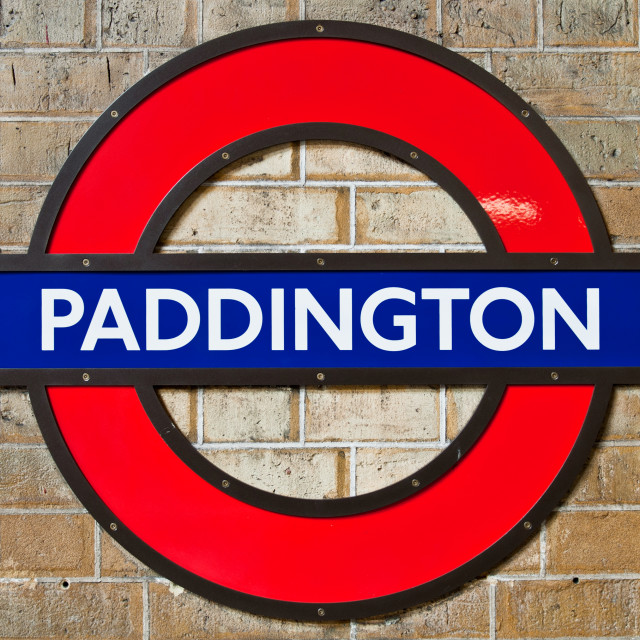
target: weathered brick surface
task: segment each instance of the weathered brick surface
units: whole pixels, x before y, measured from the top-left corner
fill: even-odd
[[[307,388],[306,425],[306,436],[309,441],[369,441],[392,440],[433,441],[439,438],[439,389],[431,387],[343,387]]]
[[[163,235],[161,242],[167,244],[217,243],[226,244],[288,244],[334,242],[348,242],[349,219],[348,193],[347,189],[302,188],[282,190],[267,187],[263,188],[201,187],[190,197],[176,214]]]
[[[102,4],[102,36],[103,44],[116,46],[129,45],[142,45],[188,47],[197,44],[197,0],[165,0],[160,3],[141,0],[105,0]]]
[[[157,575],[129,553],[111,538],[106,532],[102,532],[100,539],[100,552],[101,556],[100,569],[101,575],[106,577],[129,578],[148,577]]]
[[[297,640],[338,639],[348,639],[350,635],[350,626],[348,622],[322,624],[289,622],[245,613],[220,605],[215,604],[180,589],[172,591],[168,586],[161,584],[151,584],[149,588],[150,592],[150,640],[167,640],[171,639],[198,640],[205,637],[220,640],[289,640],[293,637]]]
[[[540,535],[536,535],[512,555],[494,568],[491,572],[492,575],[539,575],[541,563],[540,542]]]
[[[536,2],[532,0],[523,0],[519,2],[506,2],[502,0],[485,0],[481,2],[469,0],[443,0],[443,45],[451,47],[491,47],[532,46],[536,41]]]
[[[559,115],[570,116],[636,115],[640,106],[640,59],[635,53],[604,53],[562,54],[497,54],[493,56],[493,71],[495,75],[547,116]]]
[[[0,388],[0,443],[42,443],[42,437],[30,404],[28,393],[23,389]]]
[[[96,4],[90,0],[66,0],[62,3],[58,0],[3,0],[0,16],[0,46],[5,47],[40,46],[92,46],[95,42],[96,14]]]
[[[8,186],[0,186],[0,245],[7,247],[24,248],[28,247],[36,220],[48,191],[47,187],[33,186],[22,186],[18,187]]]
[[[451,386],[446,389],[447,412],[446,416],[447,418],[446,431],[448,440],[456,437],[460,431],[464,428],[479,404],[484,394],[485,387],[461,386]]]
[[[633,511],[619,512],[585,511],[587,512],[564,512],[555,514],[549,521],[547,531],[547,572],[552,573],[564,574],[603,573],[640,573],[640,512]]]
[[[595,449],[587,467],[580,476],[567,499],[567,503],[587,505],[640,504],[640,447],[608,447]]]
[[[0,56],[0,82],[4,89],[0,94],[0,113],[17,114],[43,114],[52,115],[99,114],[143,75],[143,53],[112,53],[90,57],[81,53],[59,54],[23,55],[12,54]]]
[[[224,450],[203,452],[207,459],[235,478],[264,490],[295,497],[317,499],[345,497],[349,495],[349,452],[342,450],[305,448],[307,449],[281,450],[264,449],[250,450]]]
[[[188,438],[193,441],[196,437],[198,417],[197,395],[197,391],[189,387],[183,387],[181,388],[158,388],[157,390],[160,400],[172,421],[184,434]]]
[[[11,578],[30,577],[35,573],[40,576],[92,576],[94,572],[94,520],[88,515],[0,515],[0,576]]]
[[[395,243],[399,244],[412,243],[473,243],[482,244],[472,224],[456,202],[443,189],[426,187],[392,188],[388,187],[373,190],[359,189],[356,198],[356,235],[358,243]]]
[[[298,143],[278,145],[246,156],[236,162],[232,163],[220,171],[213,177],[217,180],[249,180],[253,179],[262,180],[296,180],[300,178],[299,167],[300,157]]]
[[[640,126],[637,122],[600,120],[590,121],[553,121],[549,124],[571,152],[585,176],[604,179],[634,179],[640,176]]]
[[[600,436],[602,440],[617,440],[640,439],[640,388],[633,386],[617,386],[614,387],[607,417],[604,428]]]
[[[21,122],[0,122],[0,179],[13,180],[53,180],[74,147],[91,124],[87,122],[43,122],[23,121]]]
[[[640,188],[628,187],[595,187],[593,191],[603,216],[612,241],[619,243],[640,243],[640,217],[636,214],[640,208]]]
[[[297,439],[299,434],[299,411],[298,390],[289,388],[269,388],[265,387],[237,388],[214,387],[204,390],[204,442],[279,442]]]
[[[81,508],[80,504],[56,467],[47,449],[0,449],[0,507],[25,508],[61,507],[68,508]]]
[[[563,45],[612,46],[632,46],[638,44],[637,2],[627,0],[608,0],[604,2],[600,0],[547,0],[543,3],[544,31],[544,41],[546,45],[558,46]]]
[[[489,588],[487,582],[476,582],[440,600],[412,609],[401,615],[389,616],[358,622],[357,638],[372,640],[380,638],[390,639],[457,638],[488,638],[490,625],[488,608],[489,600]]]
[[[353,0],[349,3],[338,0],[305,0],[306,18],[320,21],[324,19],[344,20],[368,23],[400,30],[432,40],[436,39],[438,35],[437,30],[436,5],[435,0]]]
[[[571,580],[544,581],[498,582],[496,596],[496,635],[497,639],[581,637],[605,637],[636,636],[640,630],[640,582],[636,580],[582,580],[576,585]]]
[[[383,449],[361,449],[357,450],[356,477],[357,494],[361,494],[380,489],[406,478],[423,467],[435,458],[440,451],[436,449],[406,449],[387,448]]]
[[[298,0],[242,0],[238,2],[223,3],[212,0],[203,0],[203,35],[205,40],[214,38],[243,29],[281,21],[298,19],[300,14]]]
[[[21,638],[57,640],[84,640],[89,637],[98,640],[137,640],[142,637],[142,588],[141,584],[87,583],[71,582],[66,589],[59,583],[39,583],[28,582],[0,584],[0,611],[2,615],[2,637],[14,639]]]

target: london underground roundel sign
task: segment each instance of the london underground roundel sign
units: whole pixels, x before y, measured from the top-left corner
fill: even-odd
[[[172,60],[140,81],[98,119],[65,163],[46,200],[27,256],[0,256],[2,289],[20,301],[17,312],[0,317],[0,384],[27,385],[48,446],[72,489],[109,534],[158,573],[205,597],[255,613],[306,620],[353,618],[388,612],[433,599],[490,569],[531,535],[563,495],[585,461],[604,416],[612,383],[640,381],[640,301],[629,293],[640,285],[635,256],[613,254],[596,204],[576,165],[551,131],[526,103],[489,74],[460,56],[413,36],[368,25],[309,21],[260,27],[208,42]],[[153,385],[355,384],[487,384],[483,400],[467,426],[445,451],[412,476],[371,493],[334,500],[306,500],[271,494],[239,481],[204,459],[182,436],[159,404]],[[216,171],[246,154],[275,144],[308,139],[327,139],[363,144],[391,154],[420,169],[446,189],[473,222],[488,252],[481,254],[448,255],[351,253],[162,255],[152,253],[165,224],[195,188]]]

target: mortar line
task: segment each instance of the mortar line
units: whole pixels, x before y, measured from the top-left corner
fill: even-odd
[[[440,443],[444,445],[447,440],[447,431],[446,427],[447,423],[447,410],[446,387],[445,385],[440,385],[439,392],[439,429]]]
[[[537,0],[537,31],[538,29],[537,38],[537,48],[540,52],[544,51],[544,21],[543,4],[543,0]]]
[[[97,51],[101,50],[103,45],[102,40],[102,0],[96,0],[96,47]]]
[[[353,444],[350,448],[350,466],[349,470],[350,476],[350,496],[357,496],[357,467],[356,463],[357,453],[357,448]]]
[[[306,19],[306,7],[305,0],[299,0],[299,19],[302,20]]]
[[[298,184],[302,186],[306,184],[306,141],[300,141],[299,146],[299,177]]]
[[[233,244],[197,245],[166,245],[161,248],[163,252],[178,252],[221,253],[230,252],[235,253],[260,251],[265,252],[272,251],[278,253],[295,250],[304,251],[314,251],[352,249],[374,251],[379,250],[396,251],[409,250],[417,252],[424,251],[431,253],[444,253],[448,250],[463,251],[477,251],[484,248],[482,244],[456,244],[446,245],[416,244],[412,245],[358,244],[353,246],[346,244],[320,243],[316,244],[293,244],[287,245],[257,244],[237,245]]]
[[[203,0],[198,0],[197,7],[197,41],[200,45],[203,41],[203,12],[204,14]]]
[[[7,187],[11,187],[20,186],[24,187],[39,186],[46,186],[50,187],[54,181],[41,181],[35,180],[31,181],[27,180],[0,180],[0,186]]]
[[[489,636],[491,640],[496,640],[496,582],[490,582],[489,585]]]
[[[640,446],[640,440],[634,440],[618,441],[612,440],[614,441],[604,441],[596,442],[595,446],[599,448],[618,447],[636,447]]]
[[[492,55],[491,52],[486,52],[485,55],[485,68],[488,72],[493,73]]]
[[[150,618],[149,595],[149,581],[145,580],[142,584],[142,592],[143,614],[143,623],[142,636],[143,640],[149,640],[150,636]]]
[[[597,505],[569,505],[557,507],[554,511],[560,513],[595,512],[635,512],[640,511],[640,504],[603,504]]]
[[[47,445],[44,443],[0,443],[0,449],[6,449],[10,450],[15,449],[46,449]]]
[[[0,118],[0,122],[54,122],[58,123],[67,122],[95,122],[99,116],[86,115],[70,116],[43,116],[37,115],[33,116],[29,115],[2,115]]]
[[[149,53],[147,49],[145,49],[143,53],[143,75],[147,75],[149,72]]]
[[[602,122],[635,122],[640,121],[640,116],[636,115],[600,115],[594,116],[572,115],[545,115],[544,118],[547,121],[555,121],[559,122],[568,121],[576,121],[583,122],[587,121]]]
[[[45,54],[62,53],[80,54],[82,55],[100,53],[104,54],[123,53],[144,53],[145,47],[154,52],[169,52],[177,54],[186,52],[189,48],[147,45],[141,46],[106,46],[84,47],[80,46],[72,47],[49,47],[45,46],[39,47],[9,48],[0,48],[0,56],[10,54],[41,55]]]
[[[306,400],[306,387],[300,385],[299,389],[298,404],[299,440],[299,444],[304,445],[306,436],[306,414],[305,410]]]
[[[543,577],[536,575],[520,575],[516,574],[510,575],[495,575],[491,578],[497,582],[524,581],[541,581],[545,582],[560,581],[571,581],[574,577],[578,577],[581,581],[606,580],[612,581],[627,580],[636,580],[640,579],[640,573],[583,573],[577,572],[570,574],[548,574]]]
[[[299,180],[277,180],[273,179],[261,180],[227,180],[205,181],[201,186],[253,187],[275,187],[273,188],[308,186],[309,187],[346,187],[352,185],[366,187],[439,187],[436,182],[429,180],[391,180],[383,181],[351,180],[306,180],[306,146],[305,144],[304,163],[304,178]]]
[[[590,186],[611,187],[624,187],[628,186],[635,187],[640,186],[640,181],[636,180],[607,180],[592,178],[587,180]]]
[[[197,443],[201,445],[204,443],[204,387],[198,387],[197,392],[197,401],[196,406],[197,414],[196,421],[197,439]]]
[[[349,186],[349,218],[350,240],[350,246],[355,246],[356,242],[356,187],[354,183]]]
[[[350,640],[357,640],[357,622],[355,619],[351,619],[350,622]]]
[[[438,44],[443,45],[443,11],[442,0],[436,0],[436,28],[437,32]]]
[[[94,523],[95,530],[94,537],[94,577],[97,579],[101,578],[101,563],[102,559],[101,552],[101,534],[102,536],[101,527],[96,520]]]
[[[346,447],[369,448],[377,448],[404,449],[411,450],[415,449],[442,450],[448,446],[437,441],[419,442],[404,442],[392,441],[378,442],[356,441],[342,441],[318,442],[305,440],[305,442],[296,441],[292,442],[222,442],[214,443],[208,442],[201,445],[195,445],[197,449],[205,451],[210,450],[221,450],[225,451],[238,450],[251,450],[279,448],[286,449],[342,449]]]
[[[47,508],[20,508],[2,507],[0,510],[0,515],[83,515],[88,513],[87,509],[75,508],[59,508],[55,507]]]
[[[540,576],[545,578],[547,571],[547,524],[545,520],[541,525],[540,534]]]

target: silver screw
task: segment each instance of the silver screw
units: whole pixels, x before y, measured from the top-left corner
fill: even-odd
[[[119,114],[118,115],[118,111],[114,110],[112,110],[110,114],[113,118],[117,118]]]
[[[110,525],[110,529],[113,531],[117,531],[118,527],[116,523],[114,522],[113,521]]]
[[[88,382],[90,379],[90,375],[86,372],[82,374],[82,377],[83,381]]]
[[[559,262],[558,258],[554,257],[553,256],[550,260],[550,262],[553,266],[557,266]]]
[[[418,156],[417,152],[414,151],[410,153],[410,157],[413,159],[417,159],[418,157]]]
[[[420,480],[416,479],[413,479],[411,483],[413,487],[419,487],[420,485]]]
[[[527,521],[525,521],[523,525],[525,529],[530,530],[532,529],[532,525],[531,522]]]
[[[316,30],[319,34],[320,33],[324,32],[324,27],[320,24],[316,26]]]
[[[318,266],[323,266],[325,265],[325,261],[324,258],[318,258],[316,262],[317,262]]]
[[[226,160],[230,158],[229,153],[225,152],[223,152],[222,155],[222,159]]]
[[[323,608],[319,608],[318,611],[318,615],[322,617],[323,616],[325,616],[325,610]]]
[[[521,114],[524,118],[528,118],[530,114],[529,110],[525,109],[524,108],[521,112]]]
[[[325,374],[321,372],[316,375],[318,376],[316,376],[319,381],[324,381],[325,379]]]
[[[559,379],[559,375],[558,373],[554,371],[555,372],[551,372],[551,376],[550,376],[552,380],[556,381]]]
[[[230,484],[230,482],[226,479],[222,481],[222,487],[225,488],[229,488]]]
[[[90,266],[90,260],[88,258],[84,258],[82,262],[83,266],[88,267]]]

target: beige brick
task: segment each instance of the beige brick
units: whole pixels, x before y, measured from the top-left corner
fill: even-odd
[[[298,0],[241,0],[233,2],[218,2],[214,0],[204,0],[203,7],[203,34],[205,41],[214,38],[243,29],[286,20],[295,20],[299,18],[299,11]]]
[[[5,89],[0,95],[0,112],[15,114],[28,114],[33,113],[50,115],[99,114],[143,75],[143,53],[112,53],[104,55],[70,54],[57,53],[41,55],[19,55],[13,54],[0,56],[0,81]]]
[[[255,179],[270,180],[299,180],[299,163],[300,157],[298,144],[285,144],[271,147],[247,156],[229,165],[215,175],[215,180],[251,180]]]
[[[422,181],[430,179],[410,165],[390,155],[371,148],[353,144],[322,141],[308,141],[306,147],[306,177],[310,180],[399,180]]]
[[[547,569],[549,573],[565,574],[578,573],[640,573],[640,511],[618,511],[612,512],[594,511],[592,512],[563,512],[555,514],[548,523],[547,532]]]
[[[223,640],[289,640],[293,638],[297,640],[338,639],[348,639],[350,635],[350,626],[348,622],[332,623],[300,623],[253,615],[210,602],[186,591],[174,595],[166,585],[151,583],[150,588],[150,640],[180,639],[185,640],[214,639]]]
[[[537,535],[532,538],[522,547],[508,558],[491,570],[491,575],[525,575],[538,574],[540,570],[540,537]]]
[[[56,467],[47,449],[1,449],[0,454],[0,507],[25,508],[57,507],[76,508],[81,506]]]
[[[606,441],[615,440],[640,439],[640,387],[630,386],[614,386],[608,413],[605,423],[604,431],[601,434],[601,439]]]
[[[180,388],[158,388],[157,392],[160,400],[172,421],[183,433],[189,440],[195,441],[197,432],[197,390],[190,387],[182,387]]]
[[[482,243],[472,224],[456,202],[443,190],[437,187],[397,187],[399,188],[358,189],[356,197],[356,232],[357,242],[362,244],[411,243]]]
[[[446,388],[447,415],[446,426],[448,439],[454,439],[466,425],[480,403],[485,391],[485,387],[461,386],[451,386]]]
[[[438,36],[435,0],[355,0],[349,2],[343,2],[339,0],[305,0],[306,19],[323,20],[344,20],[368,23],[400,30],[432,40],[436,40]]]
[[[92,46],[95,42],[95,3],[90,0],[3,0],[0,15],[0,45],[4,47],[40,46]]]
[[[470,0],[444,0],[443,5],[443,45],[450,47],[493,47],[530,46],[536,44],[536,0],[521,0],[517,2],[502,0],[485,0],[481,2]]]
[[[565,45],[614,46],[632,46],[638,44],[637,17],[637,2],[627,0],[547,0],[544,4],[544,40],[546,45],[560,46]]]
[[[295,188],[284,190],[271,188],[201,187],[189,198],[172,219],[160,242],[167,244],[219,243],[224,244],[278,244],[319,243],[327,242],[344,243],[348,241],[348,193],[347,189]]]
[[[37,576],[94,576],[94,520],[88,515],[30,515],[0,515],[0,575],[13,578]]]
[[[213,463],[233,477],[263,490],[294,497],[319,499],[345,497],[349,495],[349,454],[342,450],[319,449],[295,449],[281,450],[259,449],[260,450],[203,451],[204,455]]]
[[[296,440],[299,436],[299,391],[289,388],[258,387],[240,388],[211,387],[204,390],[204,441],[209,442],[278,442]]]
[[[358,449],[356,460],[356,483],[357,493],[361,494],[380,489],[406,478],[423,467],[435,458],[440,451],[436,449]]]
[[[382,638],[386,640],[405,639],[444,638],[488,638],[490,622],[489,601],[489,585],[485,582],[476,582],[446,597],[431,603],[411,609],[405,613],[362,621],[358,621],[357,638],[363,640],[378,640]]]
[[[511,54],[505,55],[493,54],[493,71],[495,75],[547,116],[560,115],[571,116],[636,115],[640,106],[640,58],[635,54],[625,53],[537,54]]]
[[[0,610],[3,614],[2,634],[4,638],[22,638],[56,640],[85,640],[89,638],[96,640],[137,640],[142,637],[142,584],[92,583],[70,583],[66,590],[61,584],[28,582],[0,584]]]
[[[640,173],[640,126],[637,122],[593,121],[568,121],[550,121],[551,127],[567,147],[586,177],[609,179],[637,178]]]
[[[162,51],[152,49],[148,51],[148,71],[152,71],[184,52],[181,50],[171,49]]]
[[[107,532],[102,532],[100,541],[101,557],[101,575],[108,577],[130,578],[155,576],[156,574],[142,563],[130,554],[110,537]]]
[[[48,191],[46,187],[35,186],[33,187],[0,187],[0,244],[6,247],[28,247],[36,220]]]
[[[622,243],[640,243],[640,217],[636,214],[640,209],[640,188],[632,187],[594,187],[593,191],[603,216],[612,241]]]
[[[145,0],[104,0],[102,4],[102,34],[103,44],[116,46],[129,45],[141,45],[191,47],[197,43],[197,0],[163,0],[163,2],[149,2]]]
[[[42,437],[32,410],[28,393],[23,389],[14,389],[0,388],[0,443],[42,443]]]
[[[594,449],[587,468],[580,476],[567,500],[568,504],[594,505],[603,504],[640,504],[640,447],[608,447]]]
[[[307,389],[306,422],[306,437],[308,441],[436,441],[439,437],[439,389],[432,387],[389,387],[328,387]]]
[[[508,638],[608,637],[635,636],[640,630],[640,581],[630,580],[583,580],[576,584],[569,580],[556,581],[523,581],[498,583],[496,597],[496,635],[497,639]]]
[[[0,178],[5,179],[52,180],[58,172],[74,147],[90,125],[88,122],[0,122]]]

